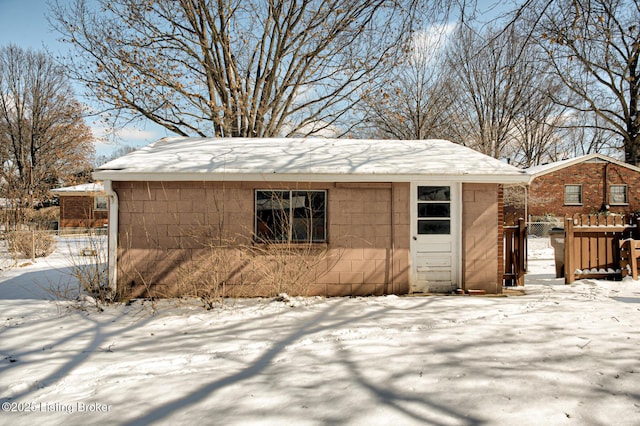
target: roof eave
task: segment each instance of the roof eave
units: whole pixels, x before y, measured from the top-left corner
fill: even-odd
[[[412,182],[425,181],[479,183],[524,184],[529,184],[531,176],[525,173],[457,174],[365,174],[305,173],[225,173],[175,172],[170,174],[164,173],[101,170],[93,173],[94,179],[115,181],[230,181],[236,182],[241,181],[290,182]]]
[[[631,164],[626,163],[605,155],[598,153],[592,153],[567,160],[555,162],[560,164],[553,165],[554,163],[549,164],[549,168],[535,172],[526,171],[533,178],[541,176],[558,171],[559,170],[595,159],[600,159],[607,162],[621,166],[640,173],[640,168]]]
[[[66,190],[59,191],[54,189],[54,190],[49,191],[53,194],[59,196],[91,196],[102,195],[106,194],[104,190],[100,191],[64,191]]]

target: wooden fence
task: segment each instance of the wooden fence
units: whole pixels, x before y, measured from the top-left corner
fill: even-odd
[[[526,271],[526,264],[527,256],[526,252],[527,230],[526,223],[524,219],[515,215],[505,216],[503,227],[504,239],[504,253],[503,286],[520,286],[524,285],[524,278]]]
[[[640,219],[635,217],[631,218],[615,215],[577,215],[565,218],[564,235],[564,269],[565,283],[569,284],[578,279],[590,278],[605,279],[618,279],[622,278],[621,255],[621,241],[631,238],[638,239],[638,234]]]

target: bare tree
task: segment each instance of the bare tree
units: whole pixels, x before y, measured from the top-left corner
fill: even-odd
[[[570,106],[580,111],[595,114],[599,118],[586,125],[598,131],[613,132],[619,139],[619,146],[624,149],[625,162],[640,165],[640,119],[638,109],[640,82],[640,67],[638,63],[640,52],[640,0],[545,0],[541,2],[527,2],[531,9],[530,16],[535,25],[534,37],[546,51],[556,75],[560,77],[565,85],[581,102],[577,104],[567,103],[565,97],[555,96],[554,100],[560,104]]]
[[[524,95],[524,102],[513,123],[513,127],[510,132],[511,140],[508,149],[508,156],[514,164],[523,167],[528,167],[556,160],[558,150],[570,143],[577,141],[571,138],[573,126],[577,124],[575,118],[568,113],[568,109],[554,103],[551,94],[561,92],[565,89],[555,76],[549,73],[545,62],[540,60],[534,49],[526,48],[525,55],[519,60],[528,62],[515,67],[516,72],[523,72],[525,77],[521,82]]]
[[[373,136],[387,138],[419,140],[429,138],[438,137],[438,130],[441,123],[446,90],[440,75],[443,68],[448,33],[453,26],[432,26],[429,30],[416,33],[404,60],[393,71],[385,84],[366,90],[362,97],[366,124]]]
[[[461,27],[449,53],[448,63],[449,67],[449,84],[450,106],[448,119],[450,138],[496,158],[503,157],[505,147],[510,138],[510,132],[517,114],[521,109],[525,100],[517,82],[521,76],[513,70],[516,47],[508,38],[491,33],[483,35],[468,27]]]
[[[74,97],[70,84],[62,68],[56,65],[50,57],[43,53],[23,49],[11,45],[0,48],[0,148],[2,187],[2,196],[17,202],[18,206],[31,205],[35,199],[43,199],[51,188],[80,171],[90,168],[90,159],[93,154],[93,137],[89,127],[83,122],[82,107]]]
[[[609,155],[618,155],[621,150],[620,145],[615,133],[599,115],[589,111],[584,112],[573,109],[569,114],[573,117],[572,121],[577,124],[568,128],[568,134],[564,149],[569,153],[556,160],[593,153],[603,153]],[[561,148],[557,152],[562,153]]]
[[[297,133],[306,127],[321,131],[323,126],[335,126],[360,100],[361,87],[377,77],[395,62],[398,48],[408,37],[418,9],[435,8],[448,0],[417,1],[413,0],[273,0],[263,1],[241,0],[157,0],[149,3],[136,0],[97,0],[98,8],[94,10],[86,0],[75,0],[71,6],[58,0],[53,8],[53,24],[66,41],[73,43],[76,52],[69,64],[77,79],[85,83],[90,93],[119,114],[121,119],[146,118],[179,135],[263,137]]]
[[[553,103],[549,93],[564,89],[548,72],[539,56],[540,51],[519,34],[520,29],[513,24],[499,31],[489,29],[481,34],[469,26],[461,27],[448,54],[448,78],[447,93],[449,97],[445,136],[496,158],[506,158],[518,165],[527,166],[536,164],[549,157],[549,148],[561,138],[559,125],[565,122],[564,111]]]

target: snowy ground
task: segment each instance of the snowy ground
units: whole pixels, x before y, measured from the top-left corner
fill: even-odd
[[[555,277],[552,251],[546,238],[530,240],[530,260],[524,295],[504,297],[449,296],[292,299],[288,302],[264,300],[232,300],[209,312],[188,301],[108,306],[103,313],[90,306],[80,309],[77,303],[50,300],[52,286],[59,295],[68,282],[71,294],[76,286],[69,277],[67,246],[63,242],[56,253],[29,266],[24,260],[0,273],[0,424],[22,425],[151,424],[183,425],[204,424],[238,425],[253,424],[348,424],[359,425],[394,424],[514,424],[640,425],[640,283],[632,280],[617,282],[584,280],[568,287]]]

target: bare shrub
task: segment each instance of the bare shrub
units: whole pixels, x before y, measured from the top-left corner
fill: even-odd
[[[324,244],[305,242],[295,243],[291,242],[283,243],[278,243],[266,241],[260,241],[250,247],[245,248],[247,252],[251,257],[255,270],[259,292],[267,296],[277,296],[284,293],[295,296],[308,296],[310,291],[317,280],[316,272],[323,263],[328,263],[330,256],[328,247]]]
[[[238,251],[232,241],[210,240],[202,244],[202,248],[193,251],[192,260],[182,264],[178,269],[176,278],[179,293],[187,297],[195,297],[201,300],[206,309],[211,309],[217,305],[222,304],[227,293],[228,282],[232,279],[234,269],[238,260]]]
[[[285,293],[296,296],[308,296],[319,277],[330,268],[334,257],[338,257],[335,250],[331,253],[325,243],[293,242],[275,242],[264,240],[251,241],[241,237],[231,238],[220,238],[214,228],[206,232],[203,227],[198,227],[197,237],[194,233],[184,232],[190,235],[192,244],[197,248],[190,249],[191,257],[177,268],[176,278],[177,294],[200,299],[205,307],[209,309],[224,303],[224,298],[231,296],[256,296],[273,297]]]
[[[43,231],[16,231],[7,234],[7,239],[9,251],[20,254],[27,258],[45,257],[49,255],[55,250],[56,244],[54,237],[49,232]]]
[[[108,257],[107,244],[107,237],[103,235],[99,235],[89,232],[88,237],[86,238],[68,240],[67,242],[71,255],[69,260],[71,264],[71,276],[75,278],[78,282],[80,293],[83,292],[89,296],[98,304],[113,301],[114,296],[108,284],[107,255]]]

